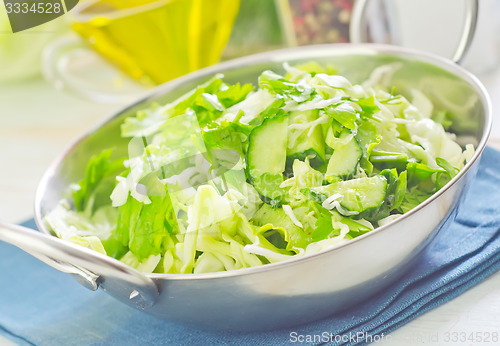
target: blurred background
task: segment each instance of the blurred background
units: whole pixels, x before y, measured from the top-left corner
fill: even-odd
[[[81,0],[78,6],[68,13],[47,23],[12,34],[5,5],[0,3],[0,217],[8,221],[19,222],[32,216],[32,205],[37,184],[50,162],[80,135],[96,126],[119,109],[170,77],[155,73],[166,66],[180,75],[213,63],[255,53],[299,45],[349,42],[349,27],[353,0],[220,0],[99,0]],[[370,6],[367,19],[371,41],[408,46],[450,58],[459,39],[464,15],[465,0],[369,0]],[[500,0],[481,0],[477,35],[464,66],[479,77],[492,95],[494,106],[500,107],[500,40]],[[132,7],[134,14],[125,16],[110,14]],[[500,137],[500,130],[494,127],[492,144]],[[141,21],[147,24],[136,26]]]
[[[89,34],[79,20],[85,15],[83,22],[91,22],[88,18],[97,5],[83,11],[79,10],[96,0],[80,0],[80,4],[68,14],[36,27],[12,34],[5,6],[0,5],[0,86],[40,78],[43,70],[47,79],[58,88],[65,86],[70,89],[77,84],[80,88],[92,86],[102,92],[113,91],[132,94],[140,90],[109,64],[114,60],[94,42],[99,35],[108,35],[111,30],[120,30],[133,41],[138,39],[122,27],[109,27],[108,32],[93,31]],[[231,37],[222,39],[222,52],[217,56],[217,60],[226,60],[259,52],[299,45],[349,42],[349,21],[354,0],[240,0],[228,0],[233,4],[240,4],[239,9],[235,6],[235,21],[227,23]],[[446,57],[451,57],[457,43],[463,24],[465,0],[369,0],[368,22],[370,31],[369,40],[380,43],[396,44],[431,52]],[[500,28],[500,2],[493,0],[480,0],[481,6],[477,33],[465,66],[477,74],[496,67],[500,54],[498,33]],[[100,0],[99,4],[115,5],[115,1],[132,7],[138,4],[161,2],[157,0]],[[171,30],[166,34],[177,36],[184,29],[179,26],[161,27],[150,26],[142,35],[149,36],[157,29]],[[205,26],[203,39],[216,35]],[[194,5],[192,0],[175,0],[170,2]],[[55,61],[44,64],[41,59],[43,54]],[[179,53],[182,48],[180,43],[176,42],[171,44]],[[227,16],[233,16],[220,8],[219,12]],[[164,82],[165,79],[152,82],[149,86]],[[190,69],[204,67],[199,62]],[[183,16],[170,8],[164,10]],[[214,12],[201,15],[215,17]],[[90,51],[90,47],[96,49],[100,54]],[[165,15],[164,21],[174,21]],[[103,43],[109,45],[113,41],[109,39]],[[158,43],[154,49],[162,49]],[[72,76],[61,77],[58,73]],[[66,41],[60,38],[66,35]]]

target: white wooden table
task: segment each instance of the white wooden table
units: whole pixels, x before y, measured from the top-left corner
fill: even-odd
[[[45,169],[56,156],[77,136],[100,122],[120,106],[105,105],[92,103],[54,89],[40,78],[25,82],[0,86],[0,217],[11,222],[19,222],[32,217],[32,206],[36,187]],[[414,320],[391,334],[389,339],[385,339],[384,345],[420,345],[424,344],[441,345],[477,345],[477,342],[447,342],[448,333],[500,333],[500,272],[452,301],[433,310]],[[479,77],[490,92],[494,108],[494,116],[500,117],[500,68]],[[490,145],[500,148],[500,124],[497,117],[494,122]],[[500,345],[500,334],[498,342],[484,343],[488,345]],[[0,344],[8,342],[0,338]]]

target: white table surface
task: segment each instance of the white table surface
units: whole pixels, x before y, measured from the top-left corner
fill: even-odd
[[[32,206],[36,187],[44,171],[50,163],[78,135],[95,126],[121,106],[105,105],[85,101],[63,91],[58,91],[40,78],[6,86],[0,85],[0,218],[12,222],[19,222],[32,217]],[[477,345],[482,343],[468,341],[463,343],[448,341],[449,333],[498,333],[499,341],[483,343],[487,345],[500,345],[500,272],[453,300],[417,318],[391,334],[383,343],[389,345]],[[495,117],[500,117],[500,68],[478,76],[487,88],[493,101],[494,123],[490,141],[490,145],[500,148],[500,124]],[[0,337],[0,346],[8,342]]]

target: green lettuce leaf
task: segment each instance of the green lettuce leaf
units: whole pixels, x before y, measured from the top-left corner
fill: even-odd
[[[96,156],[92,157],[86,167],[85,178],[73,187],[73,197],[75,205],[76,211],[84,211],[91,203],[92,211],[96,210],[102,206],[110,204],[110,194],[114,188],[116,176],[125,170],[123,163],[124,159],[111,160],[112,149],[109,149]]]
[[[260,88],[268,90],[269,92],[289,98],[296,102],[301,103],[310,100],[314,97],[315,93],[314,89],[310,87],[307,83],[295,83],[288,81],[282,76],[275,73],[271,71],[264,71],[259,77],[258,84]]]

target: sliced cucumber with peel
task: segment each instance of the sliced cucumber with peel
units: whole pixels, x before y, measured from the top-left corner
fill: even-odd
[[[258,225],[262,225],[271,224],[275,227],[282,228],[286,233],[286,240],[289,244],[289,248],[306,246],[311,240],[311,236],[306,231],[294,224],[290,218],[280,206],[276,208],[266,204],[263,204],[262,206],[252,218],[252,222]]]
[[[408,157],[406,154],[402,153],[373,150],[370,156],[370,160],[378,169],[382,170],[388,168],[395,168],[401,171],[406,169],[406,165],[408,161]]]
[[[355,136],[354,136],[348,132],[344,132],[335,142],[333,146],[333,152],[328,164],[325,176],[327,181],[332,182],[353,177],[356,173],[359,162],[363,154],[362,149]]]
[[[341,196],[336,200],[338,200],[341,206],[350,211],[354,211],[360,213],[369,209],[379,207],[385,200],[387,185],[387,181],[385,177],[379,175],[379,176],[361,178],[338,182],[324,186],[311,188],[312,192],[317,195],[323,195],[322,201],[323,200],[336,194]]]
[[[258,126],[253,129],[249,136],[249,145],[247,153],[247,168],[250,181],[261,196],[264,202],[272,204],[279,204],[283,196],[283,190],[279,187],[283,180],[283,173],[285,169],[288,134],[288,116],[279,116],[272,118],[267,118]]]

